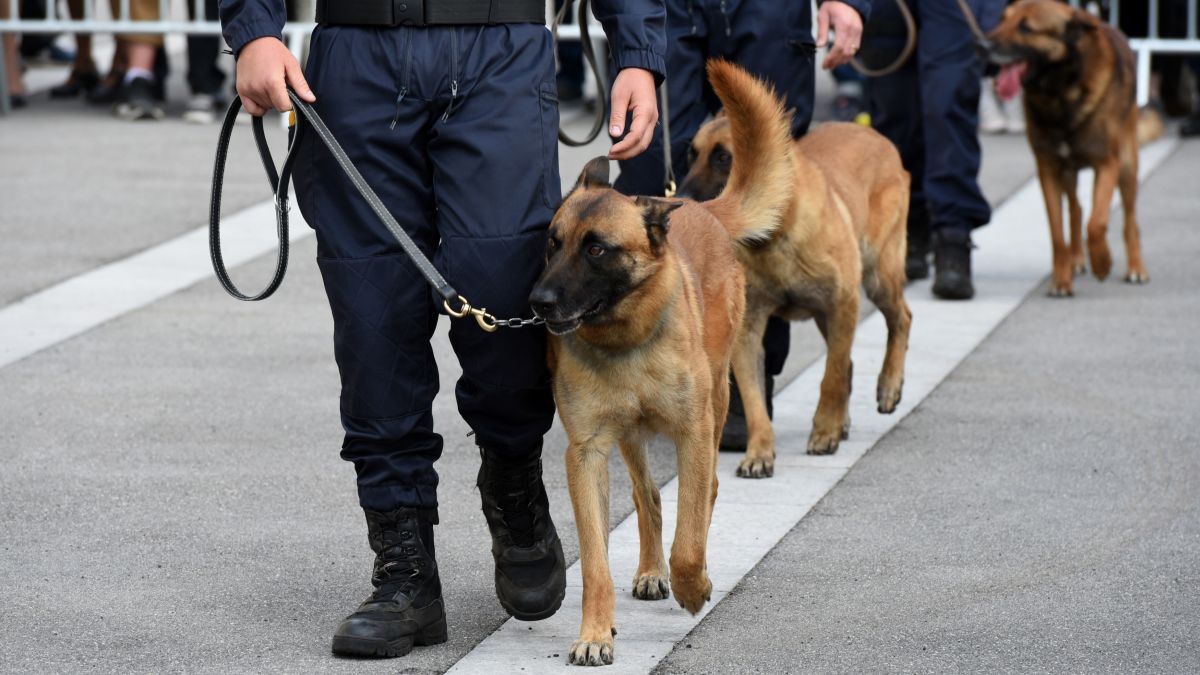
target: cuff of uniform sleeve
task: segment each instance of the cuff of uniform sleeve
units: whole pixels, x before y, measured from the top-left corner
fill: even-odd
[[[838,0],[850,6],[859,13],[865,27],[865,25],[869,18],[871,6],[869,0]],[[819,0],[818,5],[823,4],[826,0]]]
[[[247,23],[230,32],[227,36],[231,49],[236,57],[246,44],[263,37],[273,37],[282,41],[282,34],[280,28],[269,21],[260,20]]]
[[[660,86],[665,79],[665,59],[662,55],[647,49],[634,49],[619,51],[614,60],[618,71],[628,68],[638,68],[646,70],[652,73],[655,79],[655,87]]]

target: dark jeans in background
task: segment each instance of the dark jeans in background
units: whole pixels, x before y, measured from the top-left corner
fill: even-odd
[[[188,59],[188,81],[193,94],[206,94],[215,95],[219,94],[226,75],[217,65],[221,47],[221,40],[220,36],[194,35],[187,35]],[[206,19],[215,21],[218,17],[218,0],[204,0]],[[187,3],[190,18],[195,19],[195,4],[190,0]]]

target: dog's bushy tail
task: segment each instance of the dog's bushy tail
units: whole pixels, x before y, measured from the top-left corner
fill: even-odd
[[[726,226],[733,240],[744,243],[767,239],[780,225],[791,198],[795,183],[795,162],[790,116],[771,86],[755,78],[739,66],[722,59],[708,61],[707,70],[711,84],[724,105],[730,124],[734,159],[728,183],[721,195],[705,205]]]

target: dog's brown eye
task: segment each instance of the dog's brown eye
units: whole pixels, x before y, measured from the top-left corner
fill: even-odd
[[[722,153],[718,158],[721,163],[728,163],[732,161],[732,156],[728,153]]]
[[[588,254],[594,257],[598,257],[604,253],[604,249],[598,245],[593,245],[588,248]]]

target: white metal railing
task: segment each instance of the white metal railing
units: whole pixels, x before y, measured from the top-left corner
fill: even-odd
[[[0,0],[8,9],[8,18],[0,19],[0,33],[59,33],[64,32],[126,34],[159,34],[178,33],[198,35],[221,35],[220,21],[206,19],[205,0],[184,0],[192,6],[194,20],[171,19],[171,0],[157,0],[158,19],[152,21],[131,19],[131,0],[117,0],[117,16],[110,18],[97,17],[96,5],[99,0],[82,0],[82,18],[72,18],[69,11],[63,13],[58,0],[46,0],[46,12],[43,18],[19,18],[19,0]],[[317,24],[310,22],[287,22],[281,34],[290,51],[299,59],[305,42]],[[0,49],[0,98],[0,116],[10,112],[4,49]]]
[[[171,19],[171,0],[158,0],[158,21],[131,20],[130,0],[119,0],[117,16],[112,18],[99,18],[94,8],[99,0],[82,0],[83,18],[71,18],[70,13],[61,11],[58,0],[46,0],[46,15],[41,18],[19,18],[19,0],[0,0],[8,9],[8,18],[0,20],[0,33],[59,33],[64,32],[126,34],[166,34],[221,35],[220,21],[205,19],[205,0],[183,0],[192,6],[194,20]],[[290,51],[300,60],[305,42],[317,25],[311,22],[286,22],[282,32],[284,40]],[[10,106],[4,50],[0,47],[0,116],[8,114]],[[581,38],[579,28],[575,23],[558,27],[559,40],[577,41]],[[594,42],[604,41],[604,34],[598,29],[590,32]],[[598,25],[592,17],[589,25]],[[554,17],[551,11],[548,21]]]
[[[1162,38],[1159,34],[1159,0],[1149,0],[1148,15],[1148,34],[1146,38],[1130,38],[1130,45],[1137,55],[1137,102],[1140,107],[1149,103],[1151,69],[1150,64],[1152,53],[1200,53],[1200,41],[1197,37],[1197,0],[1187,0],[1186,36],[1182,38]],[[1119,0],[1111,0],[1110,17],[1119,17]]]
[[[1129,38],[1130,46],[1137,56],[1137,85],[1136,98],[1138,106],[1143,106],[1149,103],[1151,71],[1151,57],[1153,53],[1170,53],[1177,54],[1200,53],[1200,41],[1197,37],[1197,0],[1187,0],[1186,36],[1182,38],[1163,38],[1159,36],[1160,0],[1150,0],[1147,4],[1148,33],[1146,38]],[[1119,27],[1120,0],[1109,0],[1109,23]],[[1068,0],[1070,6],[1078,8],[1081,4],[1080,0]]]

